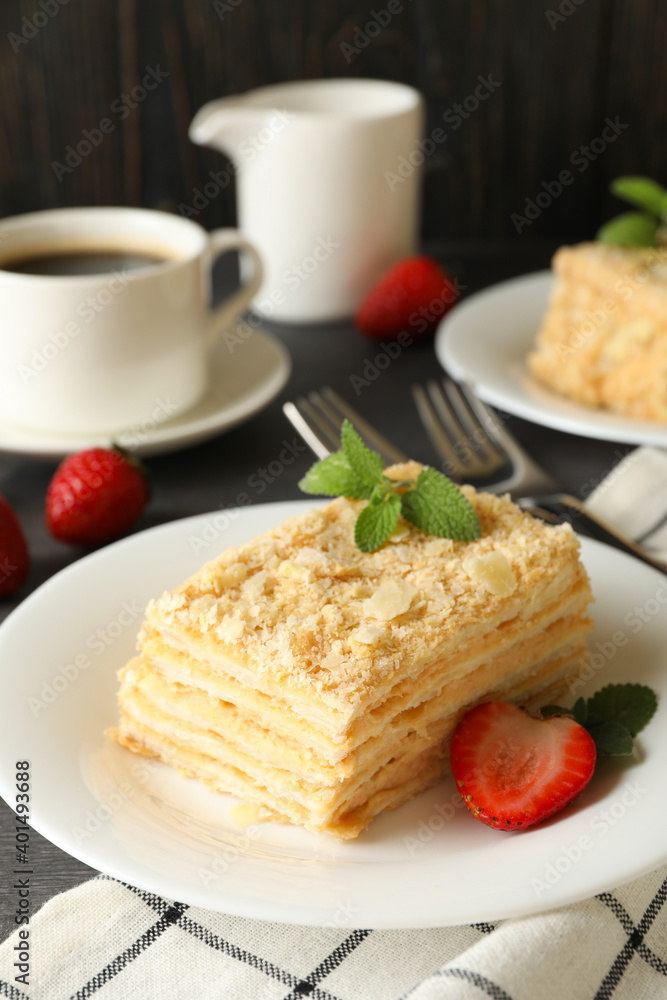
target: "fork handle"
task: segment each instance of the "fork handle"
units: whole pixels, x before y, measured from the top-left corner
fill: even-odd
[[[667,575],[667,563],[651,556],[631,539],[613,525],[588,510],[580,500],[568,494],[558,493],[551,495],[527,498],[523,500],[522,506],[533,506],[539,513],[539,508],[566,518],[575,528],[584,527],[591,536],[633,556],[661,572]]]

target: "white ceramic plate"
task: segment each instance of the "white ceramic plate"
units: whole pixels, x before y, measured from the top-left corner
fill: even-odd
[[[265,331],[256,330],[245,340],[239,339],[239,344],[232,356],[221,339],[211,359],[211,385],[205,397],[185,413],[169,419],[167,411],[158,405],[150,418],[142,424],[115,435],[57,435],[22,428],[0,421],[0,453],[17,454],[51,460],[88,447],[118,444],[135,454],[146,457],[177,450],[200,442],[230,429],[263,409],[280,391],[286,382],[291,369],[289,353],[274,336]]]
[[[116,721],[116,671],[132,654],[145,600],[178,583],[221,549],[243,542],[311,504],[304,501],[252,507],[179,521],[138,534],[80,560],[45,583],[0,626],[0,701],[5,713],[0,735],[0,793],[10,804],[15,800],[14,761],[31,761],[33,827],[61,848],[95,868],[178,901],[249,917],[306,924],[363,927],[427,927],[495,919],[547,910],[610,888],[667,862],[665,775],[667,732],[661,710],[640,738],[637,758],[602,766],[578,804],[544,826],[516,835],[493,831],[476,822],[458,802],[451,780],[375,821],[357,841],[343,843],[293,827],[267,823],[241,830],[228,819],[232,798],[214,793],[164,766],[116,747],[101,734]],[[630,680],[649,684],[667,699],[667,652],[664,640],[665,578],[638,561],[583,538],[583,553],[596,596],[593,676],[584,693],[613,681]]]
[[[435,349],[439,361],[454,379],[468,381],[483,400],[507,412],[545,426],[602,440],[667,447],[667,426],[585,407],[559,396],[537,382],[526,369],[525,358],[532,346],[546,308],[553,279],[550,271],[531,274],[497,284],[471,296],[458,305],[443,319],[436,334]]]

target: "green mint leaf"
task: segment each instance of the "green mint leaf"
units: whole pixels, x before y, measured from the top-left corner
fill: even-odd
[[[371,552],[378,548],[391,534],[397,523],[401,510],[401,503],[398,495],[392,493],[386,495],[385,499],[368,505],[361,511],[356,521],[354,535],[357,546],[363,552]]]
[[[615,720],[610,720],[601,723],[589,729],[590,734],[595,742],[597,754],[606,756],[628,755],[632,753],[634,745],[632,735],[626,726]]]
[[[548,705],[542,707],[539,709],[540,715],[544,719],[558,716],[571,715],[573,710],[554,705]]]
[[[657,706],[657,697],[652,689],[643,685],[631,683],[607,685],[588,699],[588,713],[606,722],[613,721],[621,724],[635,737],[648,723],[655,713]]]
[[[619,215],[602,226],[596,234],[597,241],[608,244],[631,246],[642,246],[651,247],[656,245],[656,236],[658,224],[656,219],[648,215],[637,212],[630,212]]]
[[[575,702],[571,710],[571,712],[576,722],[583,726],[587,726],[587,721],[588,713],[586,701],[583,697],[579,697]]]
[[[359,435],[349,421],[344,420],[341,431],[342,450],[350,466],[360,481],[373,486],[386,480],[383,474],[383,464],[380,455],[368,449]]]
[[[580,697],[571,708],[565,708],[561,706],[553,705],[542,706],[539,711],[541,717],[545,719],[560,716],[565,716],[572,717],[579,725],[586,726],[587,714],[587,709],[585,700]]]
[[[315,463],[301,480],[298,485],[303,492],[311,494],[320,494],[330,496],[344,496],[355,499],[366,499],[371,495],[373,487],[359,479],[350,466],[343,452],[338,451]]]
[[[379,484],[373,487],[372,488],[369,498],[369,505],[376,505],[384,501],[388,494],[392,493],[392,487],[389,480],[386,481],[388,482]]]
[[[628,176],[615,179],[610,186],[611,192],[618,197],[638,207],[656,215],[660,215],[663,209],[666,192],[662,186],[651,178],[636,176]]]
[[[473,508],[454,483],[441,473],[431,468],[426,468],[420,472],[414,488],[407,491],[401,496],[401,506],[403,517],[417,527],[432,534],[461,541],[470,541],[480,536],[481,530],[478,518]]]

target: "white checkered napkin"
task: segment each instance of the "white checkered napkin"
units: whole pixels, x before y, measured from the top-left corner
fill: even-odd
[[[652,556],[667,560],[667,451],[650,447],[640,447],[627,454],[605,477],[586,501],[586,506],[643,546]]]
[[[34,916],[31,926],[31,986],[16,985],[13,968],[16,933],[0,947],[0,996],[18,1000],[222,1000],[420,1000],[595,1000],[649,1000],[667,997],[667,867],[618,890],[572,906],[531,917],[490,924],[407,931],[341,930],[276,924],[222,915],[170,901],[101,876],[54,898]]]

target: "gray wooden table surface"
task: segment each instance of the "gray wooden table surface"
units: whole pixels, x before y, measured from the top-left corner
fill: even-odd
[[[248,492],[255,503],[301,497],[296,484],[314,458],[310,452],[304,452],[259,494],[257,474],[296,436],[280,410],[282,402],[315,387],[328,383],[413,457],[437,465],[437,459],[425,436],[410,397],[411,383],[438,375],[440,370],[431,342],[412,345],[382,371],[379,377],[362,386],[351,376],[364,376],[364,369],[381,350],[380,346],[358,334],[350,323],[316,328],[270,327],[290,350],[294,368],[287,386],[271,405],[240,427],[198,446],[147,460],[152,480],[153,496],[136,530],[232,504],[240,491]],[[35,587],[86,552],[62,545],[49,537],[43,519],[44,495],[56,463],[0,454],[0,491],[15,505],[26,531],[32,557],[32,574],[17,599],[0,601],[0,622]],[[630,447],[565,434],[509,417],[508,427],[570,493],[577,495],[585,484],[590,489]],[[516,242],[508,245],[478,244],[437,245],[428,249],[458,272],[468,294],[504,278],[547,267],[553,246]],[[32,890],[32,913],[49,898],[90,878],[96,873],[31,830]],[[12,888],[15,835],[14,812],[0,799],[0,940],[14,929],[16,890]],[[11,704],[0,705],[3,718],[12,712]],[[13,760],[0,762],[2,767],[13,767]]]

